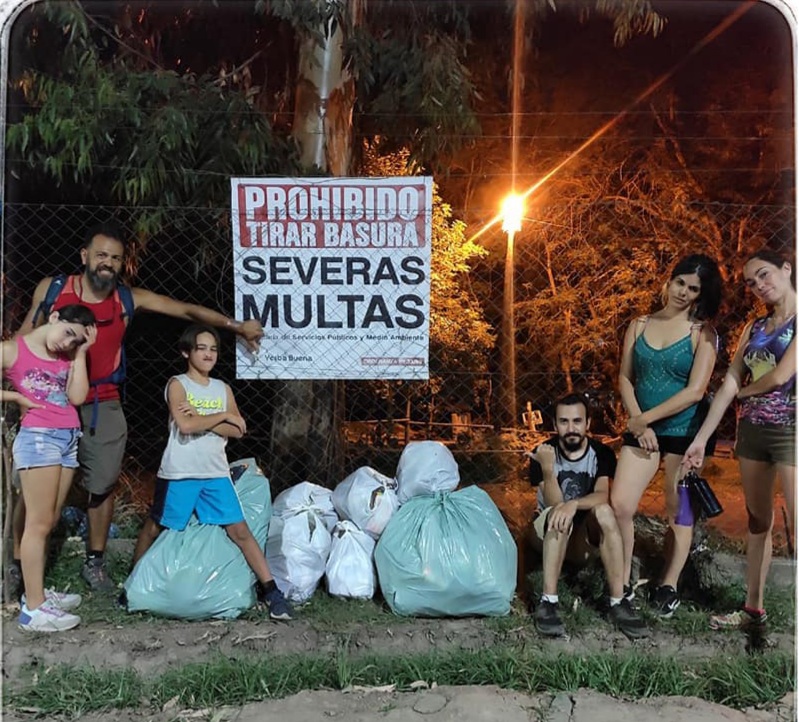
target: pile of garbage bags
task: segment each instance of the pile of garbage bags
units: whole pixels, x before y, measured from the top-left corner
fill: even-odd
[[[329,594],[340,597],[369,600],[379,588],[394,613],[411,616],[505,615],[509,612],[516,581],[516,546],[500,513],[487,494],[474,485],[456,492],[460,479],[456,461],[447,447],[436,441],[411,442],[404,448],[393,479],[367,466],[355,470],[332,490],[305,481],[282,492],[270,503],[269,483],[251,458],[230,465],[247,523],[260,544],[265,546],[267,560],[278,587],[295,604],[308,601],[324,578]],[[235,617],[254,603],[254,577],[241,554],[220,527],[203,526],[194,519],[183,533],[165,530],[138,564],[125,584],[129,611],[143,610],[180,618]]]

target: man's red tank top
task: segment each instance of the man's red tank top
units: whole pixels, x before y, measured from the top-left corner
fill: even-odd
[[[96,380],[110,376],[119,365],[122,344],[126,328],[124,310],[117,294],[112,292],[109,297],[99,303],[91,303],[81,299],[78,291],[81,289],[82,278],[78,276],[70,276],[53,306],[53,310],[72,304],[81,304],[91,308],[97,320],[97,339],[89,349],[87,355],[88,373],[90,384]],[[101,384],[90,387],[86,403],[94,402],[95,394],[100,401],[119,399],[119,387],[115,384]]]

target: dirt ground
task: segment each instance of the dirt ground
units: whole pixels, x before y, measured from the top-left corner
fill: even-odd
[[[113,711],[114,722],[260,722],[277,718],[283,722],[327,722],[340,719],[349,722],[488,722],[647,722],[654,720],[661,722],[791,722],[795,719],[795,695],[790,693],[777,703],[758,709],[736,710],[692,697],[666,697],[635,701],[621,700],[587,689],[566,693],[532,695],[501,689],[494,686],[424,687],[412,692],[398,692],[390,687],[356,688],[342,692],[326,691],[306,691],[282,699],[216,709],[181,710],[172,702],[167,702],[162,710],[131,710]],[[109,718],[107,711],[80,716],[80,722],[106,722]],[[27,722],[31,715],[6,713],[4,722]]]

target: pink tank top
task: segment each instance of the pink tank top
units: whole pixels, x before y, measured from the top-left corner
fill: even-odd
[[[31,408],[23,416],[20,426],[32,428],[78,428],[80,424],[76,408],[68,400],[66,391],[70,364],[68,359],[49,360],[40,358],[32,353],[24,339],[18,337],[17,344],[18,351],[16,360],[6,372],[6,376],[11,382],[15,390],[27,398],[43,406],[43,408]]]

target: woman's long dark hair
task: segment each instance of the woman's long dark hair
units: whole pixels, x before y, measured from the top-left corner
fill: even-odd
[[[695,274],[699,277],[701,286],[699,295],[695,302],[692,316],[697,320],[710,320],[717,314],[721,303],[722,289],[722,279],[718,265],[715,260],[704,254],[692,254],[680,260],[673,269],[670,277],[670,281],[678,276]]]

